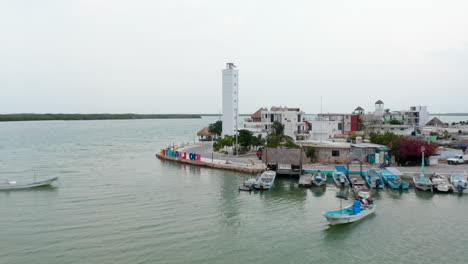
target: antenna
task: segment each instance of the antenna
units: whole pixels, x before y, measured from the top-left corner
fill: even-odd
[[[320,117],[319,116],[320,124],[320,143],[322,143],[322,132],[323,134],[322,127],[322,121]],[[323,112],[323,108],[322,95],[320,98],[321,105],[320,114],[324,113]]]

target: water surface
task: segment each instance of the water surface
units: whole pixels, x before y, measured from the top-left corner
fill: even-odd
[[[22,122],[0,123],[0,181],[7,179],[26,179],[34,177],[60,176],[59,182],[52,187],[20,191],[0,192],[1,231],[0,242],[0,263],[256,263],[362,263],[366,262],[395,263],[426,263],[436,260],[442,263],[464,263],[468,256],[465,243],[468,233],[466,227],[468,196],[431,194],[427,193],[381,191],[377,194],[378,212],[361,222],[343,226],[330,227],[321,215],[321,211],[339,208],[339,202],[335,197],[337,190],[331,184],[323,188],[306,189],[297,187],[297,179],[279,178],[273,190],[264,192],[239,193],[237,187],[248,175],[225,171],[188,166],[158,160],[153,156],[157,150],[170,144],[191,141],[197,131],[217,118],[213,117],[194,120],[139,120]]]

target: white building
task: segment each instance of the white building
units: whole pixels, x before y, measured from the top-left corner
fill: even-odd
[[[334,136],[335,135],[341,134],[340,123],[341,125],[340,121],[332,120],[325,120],[323,119],[319,120],[318,119],[309,121],[311,123],[312,129],[310,133],[309,139],[312,140],[316,140],[320,141],[324,140],[328,140]]]
[[[429,121],[429,113],[427,110],[427,106],[411,106],[409,111],[407,111],[408,119],[408,124],[410,124],[419,127],[424,127]]]
[[[296,140],[296,139],[307,138],[309,131],[304,119],[305,112],[301,111],[299,108],[277,107],[271,107],[269,111],[267,108],[261,108],[254,113],[250,118],[245,119],[242,129],[246,129],[253,132],[257,135],[261,135],[265,137],[272,132],[272,126],[275,121],[277,121],[284,125],[284,135],[288,136]]]
[[[294,139],[297,139],[301,137],[308,137],[308,132],[304,118],[305,112],[301,111],[300,108],[276,107],[271,107],[269,111],[261,111],[261,120],[263,128],[269,134],[272,130],[272,126],[273,122],[277,121],[284,125],[284,135],[288,136]]]
[[[238,79],[239,75],[238,70],[234,69],[237,67],[232,63],[226,63],[226,69],[222,70],[222,110],[222,135],[235,135],[238,128],[239,122],[239,117],[238,101],[239,95],[238,84],[239,86]]]

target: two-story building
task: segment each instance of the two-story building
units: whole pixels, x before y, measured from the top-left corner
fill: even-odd
[[[284,135],[288,136],[296,140],[299,139],[303,139],[307,137],[309,132],[307,124],[304,121],[305,112],[301,111],[300,108],[276,107],[272,106],[269,111],[267,108],[261,108],[251,115],[251,117],[244,120],[244,129],[250,130],[256,134],[260,134],[266,136],[272,132],[272,124],[276,121],[284,125]]]

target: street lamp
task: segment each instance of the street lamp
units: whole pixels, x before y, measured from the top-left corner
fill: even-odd
[[[424,178],[424,167],[425,163],[424,160],[424,156],[425,146],[421,146],[422,158],[421,173],[421,178]]]

